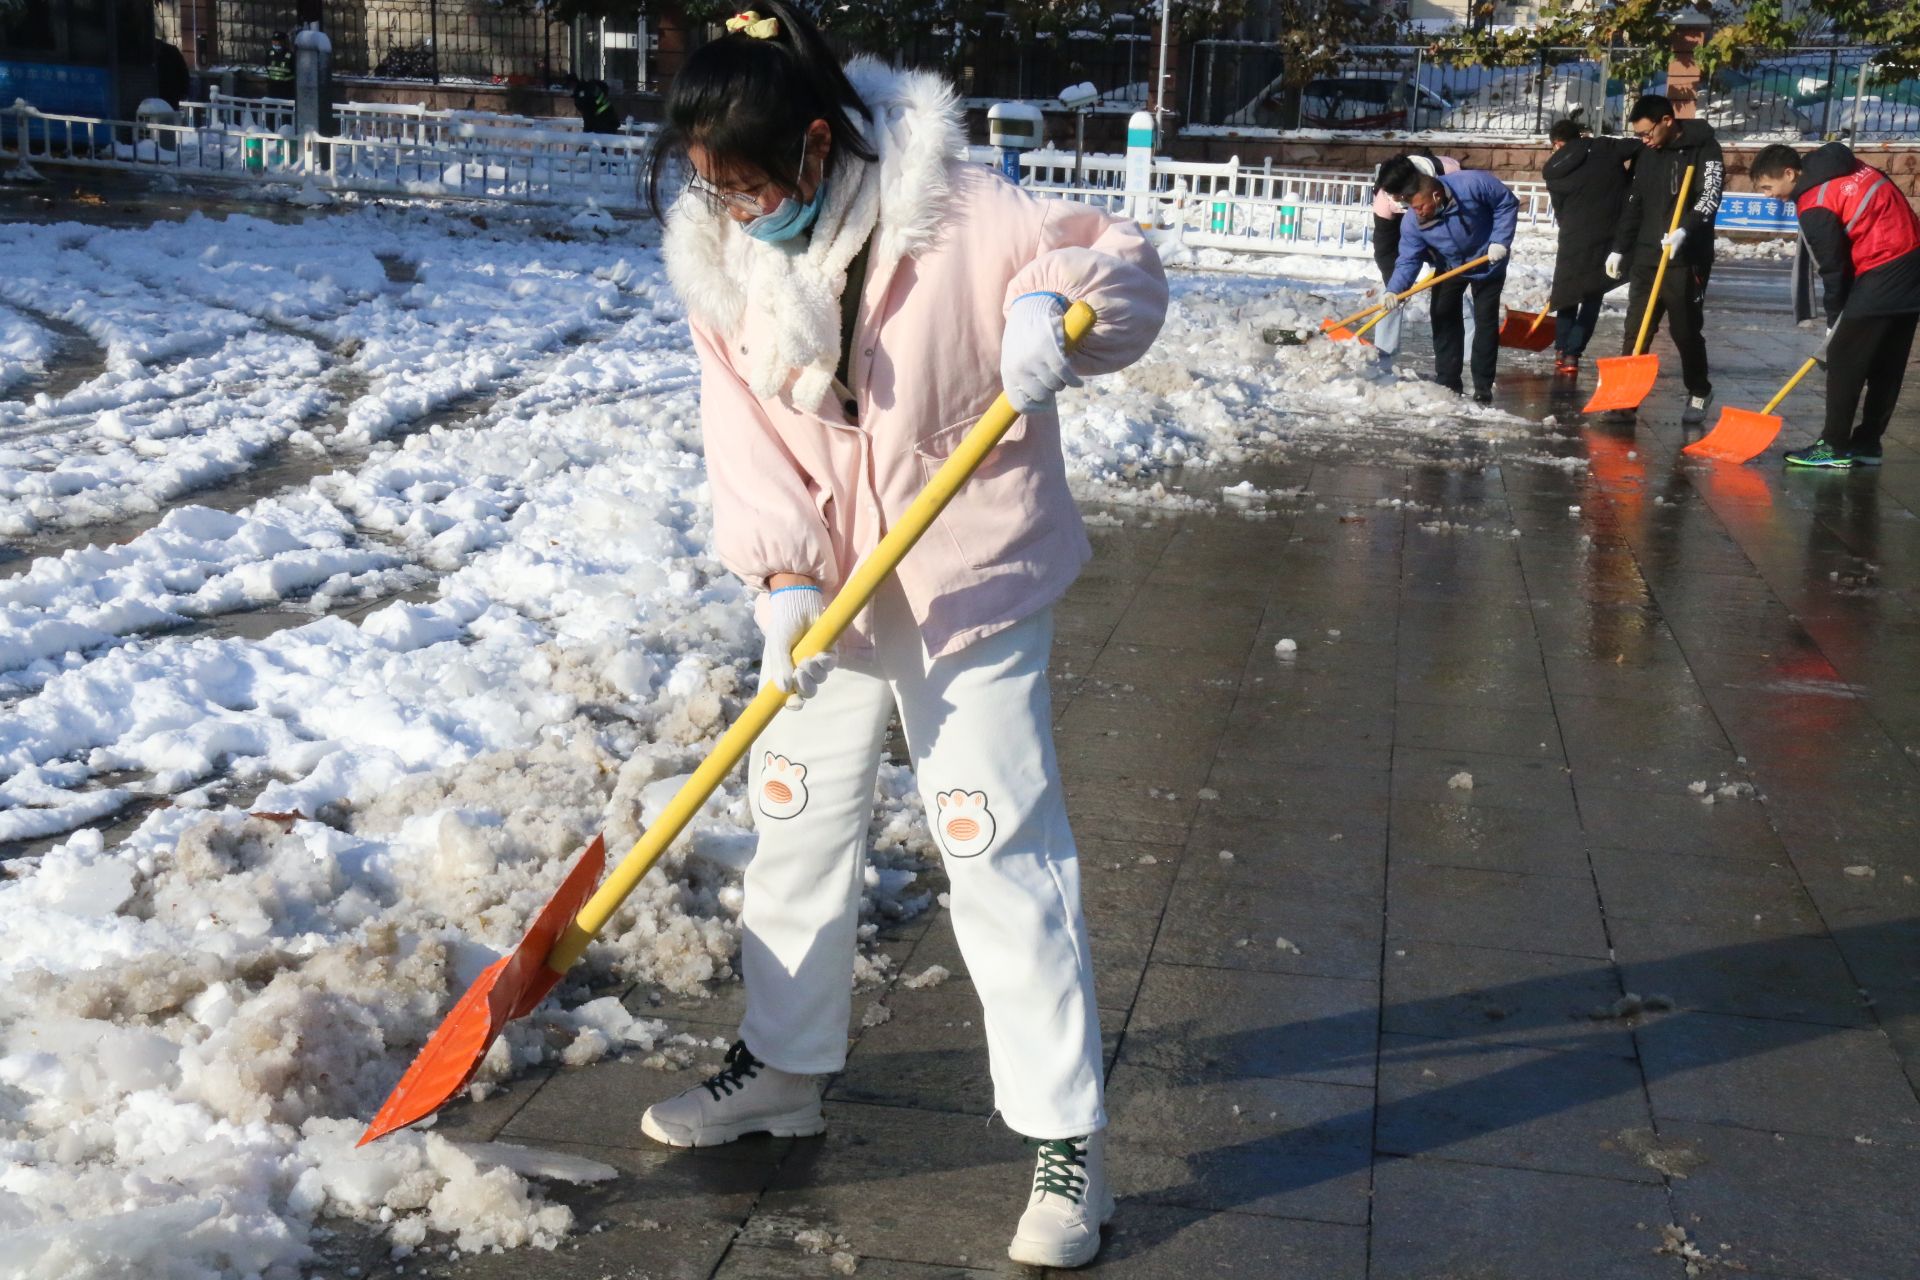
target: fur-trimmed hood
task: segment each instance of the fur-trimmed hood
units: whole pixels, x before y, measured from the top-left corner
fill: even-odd
[[[887,278],[902,259],[921,253],[937,241],[950,201],[949,167],[961,154],[966,137],[952,86],[929,72],[897,69],[863,56],[847,63],[846,74],[872,115],[861,129],[879,157],[874,164],[843,156],[832,171],[826,203],[810,235],[782,244],[766,244],[747,236],[729,217],[696,198],[682,197],[668,214],[663,251],[670,281],[694,320],[729,338],[739,332],[748,298],[770,318],[769,341],[755,344],[750,368],[738,370],[757,396],[774,399],[790,384],[793,404],[816,409],[829,395],[842,344],[840,303],[850,263],[872,236],[868,270],[873,278]]]

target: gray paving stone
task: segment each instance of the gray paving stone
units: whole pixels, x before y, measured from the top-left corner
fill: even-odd
[[[1845,1025],[1866,1025],[1872,1016],[1841,953],[1829,937],[1783,934],[1752,921],[1692,921],[1618,919],[1608,921],[1624,983],[1642,995],[1662,994],[1681,1009]]]
[[[784,1249],[736,1244],[713,1274],[713,1280],[836,1280],[847,1273],[836,1269],[831,1252],[808,1253],[798,1247]],[[857,1275],[874,1280],[953,1280],[1001,1274],[999,1263],[986,1260],[987,1266],[934,1265],[860,1256],[856,1261]]]
[[[1664,1190],[1636,1183],[1427,1159],[1382,1160],[1375,1171],[1375,1210],[1370,1280],[1505,1280],[1509,1277],[1531,1280],[1671,1280],[1680,1271],[1674,1259],[1658,1256],[1659,1230],[1669,1214]]]
[[[1217,760],[1206,785],[1220,797],[1209,805],[1222,814],[1260,817],[1288,828],[1310,826],[1342,833],[1352,830],[1366,831],[1385,827],[1390,807],[1390,773],[1384,769],[1321,767],[1227,754]]]
[[[1151,963],[1120,1049],[1119,1063],[1150,1067],[1195,1079],[1219,1080],[1250,1076],[1313,1080],[1334,1084],[1371,1085],[1374,1077],[1377,1017],[1375,984],[1353,980],[1188,967]]]
[[[1735,800],[1706,804],[1698,796],[1596,787],[1576,778],[1574,783],[1583,826],[1593,846],[1688,853],[1706,856],[1778,860],[1784,850],[1762,805],[1751,800]]]
[[[789,1240],[800,1230],[823,1229],[847,1238],[854,1254],[946,1266],[1001,1265],[1032,1180],[1032,1156],[1016,1135],[976,1117],[845,1103],[834,1106],[826,1135],[797,1143],[747,1221],[742,1240],[757,1245]]]
[[[1594,1013],[1612,1008],[1623,993],[1613,965],[1589,958],[1431,942],[1397,942],[1386,950],[1383,1030],[1433,1039],[1466,1040],[1490,1044],[1518,1044],[1629,1057],[1636,1054],[1628,1027],[1616,1019],[1595,1019]]]
[[[1376,1147],[1382,1154],[1436,1156],[1475,1163],[1657,1183],[1661,1176],[1620,1145],[1620,1135],[1650,1124],[1638,1063],[1614,1055],[1552,1051],[1517,1045],[1472,1044],[1389,1035],[1382,1038]]]
[[[1520,757],[1454,750],[1436,751],[1396,745],[1394,752],[1393,799],[1396,803],[1421,802],[1471,808],[1533,809],[1570,817],[1575,815],[1573,791],[1567,769],[1558,759]],[[1471,780],[1471,786],[1455,786],[1452,781],[1464,772]]]
[[[1591,873],[1581,826],[1573,813],[1474,805],[1445,801],[1406,800],[1395,803],[1391,815],[1391,845],[1394,862],[1538,875],[1556,875],[1591,881]]]
[[[1562,753],[1560,730],[1553,712],[1544,709],[1448,706],[1407,701],[1400,704],[1395,723],[1395,744],[1419,749],[1513,755],[1530,758],[1561,759]]]
[[[1261,888],[1242,886],[1222,895],[1217,880],[1183,874],[1169,902],[1152,958],[1168,963],[1373,980],[1379,975],[1383,920],[1379,902],[1356,897],[1307,898],[1287,887]]]
[[[1887,1041],[1878,1031],[1706,1014],[1682,1014],[1659,1019],[1636,1032],[1656,1118],[1738,1126],[1762,1131],[1818,1135],[1848,1140],[1858,1136],[1910,1144],[1920,1143],[1920,1106]]]
[[[1204,804],[1195,823],[1181,863],[1181,875],[1229,888],[1286,886],[1306,900],[1334,896],[1359,896],[1378,904],[1384,892],[1387,838],[1386,827],[1358,828],[1341,816],[1324,817],[1319,823],[1283,824],[1261,818],[1239,815]],[[1233,856],[1222,859],[1222,850]]]
[[[927,990],[894,989],[886,998],[887,1019],[863,1030],[842,1072],[830,1081],[825,1097],[832,1110],[841,1102],[868,1103],[923,1111],[991,1116],[995,1109],[984,1023],[978,998],[968,983],[949,983]],[[1110,1066],[1122,1031],[1119,1018],[1103,1018],[1104,1062]]]
[[[1605,958],[1610,953],[1592,883],[1569,877],[1516,874],[1393,862],[1389,868],[1387,927],[1389,939],[1396,945],[1403,941],[1433,941]]]
[[[1367,1231],[1362,1227],[1195,1210],[1124,1200],[1106,1235],[1102,1254],[1092,1265],[1070,1275],[1128,1280],[1161,1280],[1165,1277],[1312,1277],[1316,1280],[1362,1280],[1367,1274]]]
[[[1658,920],[1733,926],[1752,934],[1823,934],[1826,926],[1790,864],[1697,857],[1684,854],[1605,849],[1594,849],[1591,860],[1604,908],[1610,919]]]
[[[1194,1208],[1361,1224],[1368,1220],[1372,1161],[1373,1095],[1367,1088],[1255,1077],[1232,1080],[1198,1080],[1131,1065],[1116,1069],[1109,1087],[1109,1170],[1121,1197]]]
[[[1815,1277],[1819,1280],[1909,1280],[1920,1252],[1920,1148],[1796,1134],[1777,1135],[1738,1128],[1668,1121],[1661,1126],[1662,1138],[1686,1146],[1698,1163],[1671,1188],[1675,1205],[1708,1256],[1755,1274]]]

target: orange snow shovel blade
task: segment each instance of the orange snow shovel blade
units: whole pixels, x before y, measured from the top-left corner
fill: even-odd
[[[1764,452],[1776,438],[1784,425],[1784,417],[1731,407],[1724,407],[1714,428],[1706,436],[1683,447],[1682,452],[1688,455],[1737,464],[1746,462]]]
[[[1618,356],[1596,359],[1598,382],[1594,394],[1584,409],[1585,413],[1635,409],[1643,402],[1654,386],[1659,373],[1659,359],[1657,354]]]
[[[475,980],[425,1044],[356,1145],[362,1146],[430,1115],[469,1083],[489,1046],[505,1024],[534,1010],[563,976],[544,963],[558,936],[573,920],[599,882],[605,865],[605,839],[597,835],[574,865],[513,952],[488,967]]]
[[[1772,412],[1817,363],[1819,357],[1810,357],[1761,411],[1757,412],[1731,407],[1724,408],[1713,430],[1699,440],[1684,446],[1682,452],[1689,455],[1737,464],[1745,463],[1765,451],[1772,443],[1784,425],[1784,419]]]
[[[1532,313],[1508,309],[1499,332],[1500,346],[1533,351],[1543,350],[1554,342],[1556,334],[1555,322],[1546,312]]]
[[[1637,409],[1651,391],[1658,377],[1659,363],[1657,355],[1645,354],[1655,309],[1661,299],[1664,280],[1673,250],[1664,243],[1652,287],[1644,301],[1642,318],[1632,354],[1618,357],[1601,357],[1596,362],[1598,381],[1594,395],[1582,411],[1588,413]],[[1689,165],[1685,171],[1670,221],[1669,234],[1678,230],[1696,167]]]
[[[485,970],[435,1032],[361,1138],[362,1145],[434,1112],[470,1080],[487,1049],[506,1023],[531,1011],[583,954],[624,901],[749,752],[757,738],[788,703],[789,694],[770,682],[756,694],[599,887],[605,843],[597,836],[513,953]],[[1004,392],[995,400],[877,545],[855,565],[847,581],[793,649],[796,663],[829,650],[1019,418]],[[1075,302],[1063,318],[1068,351],[1076,349],[1097,321],[1095,312],[1085,302]]]

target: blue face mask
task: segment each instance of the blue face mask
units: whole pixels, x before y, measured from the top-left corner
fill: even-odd
[[[827,177],[823,169],[821,178],[811,199],[804,204],[789,196],[784,198],[773,212],[764,213],[741,225],[743,231],[752,238],[767,243],[778,243],[787,241],[810,231],[825,203],[828,187]]]

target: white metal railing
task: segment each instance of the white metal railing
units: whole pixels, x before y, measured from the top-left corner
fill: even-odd
[[[25,166],[40,163],[162,171],[187,176],[277,182],[308,182],[329,189],[565,204],[593,201],[613,208],[635,208],[652,135],[628,136],[452,124],[440,138],[421,141],[406,137],[292,137],[262,128],[211,128],[154,121],[129,122],[42,112],[21,101],[8,111],[12,143],[0,128],[0,156]]]
[[[1177,161],[1156,155],[1152,164],[1152,192],[1169,195],[1177,184],[1183,184],[1188,199],[1204,199],[1223,194],[1245,201],[1321,206],[1370,206],[1374,197],[1373,174],[1366,172],[1333,172],[1273,165],[1270,158],[1258,168],[1241,165],[1236,157],[1220,162]],[[1126,189],[1125,156],[1108,153],[1087,153],[1078,161],[1079,182],[1073,181],[1077,163],[1072,153],[1046,147],[1019,156],[1024,186],[1070,197],[1077,192],[1106,194]],[[1522,226],[1553,226],[1551,204],[1543,182],[1508,182],[1520,202]],[[976,162],[998,167],[998,151],[989,147],[970,146],[967,156]]]

